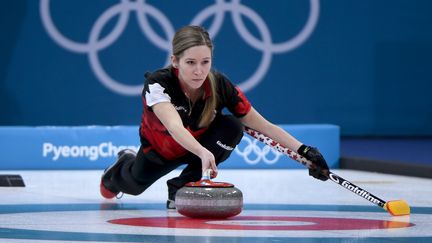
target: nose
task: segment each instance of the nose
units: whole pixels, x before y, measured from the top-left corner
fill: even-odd
[[[202,65],[197,65],[194,71],[194,74],[198,76],[202,74],[203,73],[203,69]]]

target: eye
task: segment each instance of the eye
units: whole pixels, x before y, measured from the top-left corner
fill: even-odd
[[[191,60],[186,61],[186,63],[190,65],[196,64],[195,63],[195,62]]]

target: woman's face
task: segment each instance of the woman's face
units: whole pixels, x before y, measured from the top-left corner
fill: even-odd
[[[200,46],[195,46],[185,50],[182,56],[177,60],[173,55],[172,60],[172,65],[179,70],[179,79],[182,83],[185,88],[190,91],[196,90],[201,87],[205,80],[211,68],[212,61],[211,52],[210,48],[204,44]]]

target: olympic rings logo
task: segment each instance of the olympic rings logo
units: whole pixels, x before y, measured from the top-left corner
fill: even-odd
[[[59,45],[72,52],[87,54],[91,68],[98,79],[106,88],[118,94],[131,96],[140,95],[142,90],[142,85],[130,85],[124,84],[112,78],[103,67],[99,59],[98,52],[112,45],[120,36],[127,26],[131,12],[135,12],[139,26],[144,35],[157,47],[166,52],[166,60],[164,65],[168,65],[170,61],[171,49],[171,40],[175,33],[175,29],[167,17],[158,9],[142,0],[122,0],[109,8],[98,17],[91,29],[87,43],[80,43],[67,38],[60,32],[54,23],[50,11],[50,0],[40,0],[40,12],[43,25],[51,38]],[[254,10],[237,0],[228,1],[216,0],[214,4],[205,8],[192,19],[190,25],[201,25],[209,18],[213,17],[213,21],[208,29],[212,39],[216,37],[222,26],[226,12],[231,13],[233,23],[239,34],[246,43],[257,50],[262,52],[262,58],[256,70],[244,81],[239,83],[239,87],[246,92],[256,86],[265,76],[270,66],[273,54],[285,53],[293,50],[303,44],[309,37],[317,24],[319,13],[319,0],[310,0],[310,9],[308,18],[302,30],[294,37],[284,42],[278,43],[273,43],[270,31],[266,23]],[[257,28],[262,39],[258,39],[249,32],[241,17],[246,16]],[[119,16],[112,31],[101,39],[101,32],[108,22],[117,16]],[[165,37],[159,36],[150,25],[147,15],[157,21],[165,33]]]
[[[265,163],[270,165],[276,163],[283,154],[272,148],[266,145],[261,147],[257,144],[261,142],[256,139],[254,139],[247,136],[243,136],[240,144],[236,147],[234,151],[240,156],[249,164],[254,165],[260,162],[260,161],[264,161]],[[243,147],[242,143],[246,143],[247,145]]]

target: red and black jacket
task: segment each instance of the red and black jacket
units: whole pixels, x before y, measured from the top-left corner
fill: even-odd
[[[177,70],[173,68],[163,68],[151,74],[147,74],[142,94],[142,98],[144,107],[140,129],[140,136],[142,145],[144,152],[153,149],[166,159],[171,160],[178,158],[186,154],[188,151],[175,141],[153,112],[152,106],[160,102],[171,102],[179,114],[182,120],[184,126],[197,140],[207,129],[207,127],[201,128],[198,127],[201,114],[204,110],[205,100],[212,95],[208,80],[204,81],[205,94],[203,99],[197,100],[192,108],[191,103],[182,90],[177,75]],[[235,117],[241,117],[247,114],[251,107],[249,102],[241,90],[234,86],[223,74],[213,71],[216,81],[218,101],[216,108],[216,115],[222,114],[222,109],[227,108]]]

